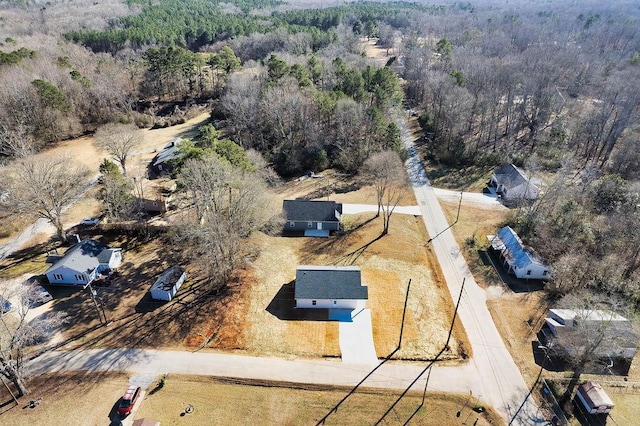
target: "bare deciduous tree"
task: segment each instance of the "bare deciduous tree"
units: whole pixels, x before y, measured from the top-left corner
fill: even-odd
[[[121,166],[124,174],[126,177],[126,162],[132,150],[137,147],[142,143],[143,139],[142,131],[132,124],[127,125],[115,123],[110,123],[101,127],[96,131],[95,138],[95,142],[98,147],[108,152]]]
[[[212,272],[211,277],[215,277],[212,284],[216,286],[224,285],[233,272],[243,261],[242,251],[247,237],[266,222],[269,210],[266,206],[265,185],[258,175],[237,169],[215,156],[208,156],[200,160],[192,159],[187,161],[181,170],[178,180],[196,211],[197,224],[187,224],[178,231],[178,236],[192,243]]]
[[[624,314],[627,310],[626,305],[623,301],[586,291],[580,291],[564,297],[558,304],[559,307],[570,309],[576,314],[572,324],[559,331],[557,337],[554,341],[554,349],[568,364],[573,372],[571,379],[560,402],[566,407],[570,404],[575,388],[579,382],[582,374],[592,368],[604,359],[612,360],[625,358],[625,353],[637,347],[637,337],[634,332],[631,321],[622,321],[620,313]]]
[[[0,322],[4,325],[0,330],[0,374],[13,383],[22,395],[28,394],[28,390],[24,381],[23,358],[28,347],[38,343],[47,338],[52,329],[64,322],[64,316],[58,312],[29,321],[27,316],[31,308],[40,298],[37,287],[13,280],[0,282],[0,291],[6,298],[10,298],[13,303],[12,309],[8,312],[0,312]]]
[[[122,175],[119,173],[107,173],[102,176],[102,188],[98,197],[104,204],[107,216],[113,219],[117,220],[125,218],[131,211],[135,198],[132,193],[133,189],[133,185]]]
[[[21,160],[8,170],[8,193],[3,201],[8,208],[16,212],[46,219],[56,227],[58,238],[65,239],[65,233],[62,222],[62,213],[67,205],[84,191],[84,185],[89,175],[88,170],[82,165],[64,157],[49,158],[45,157],[30,157]]]
[[[28,156],[34,154],[34,144],[33,139],[29,133],[27,127],[21,124],[17,125],[15,129],[11,130],[4,125],[0,123],[0,155],[5,155],[9,157],[19,158],[23,158]]]
[[[372,155],[365,161],[360,173],[370,182],[374,185],[376,192],[378,208],[376,218],[382,211],[383,217],[383,227],[382,236],[388,233],[390,218],[395,208],[405,194],[407,189],[407,181],[406,170],[402,161],[397,153],[392,151],[383,151]]]

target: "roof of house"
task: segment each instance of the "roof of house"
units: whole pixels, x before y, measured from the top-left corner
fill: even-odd
[[[522,268],[532,264],[543,266],[544,264],[540,258],[530,249],[524,245],[515,231],[507,225],[499,230],[495,236],[488,236],[493,248],[501,252],[509,264]]]
[[[494,175],[496,180],[499,185],[503,185],[508,188],[513,188],[520,185],[524,184],[528,184],[535,187],[534,183],[521,169],[510,163],[509,164],[505,164],[499,167],[495,170]]]
[[[64,266],[82,273],[90,273],[101,264],[105,264],[109,262],[113,253],[122,249],[116,248],[110,248],[100,242],[90,239],[86,239],[73,246],[56,262],[52,266],[48,268],[45,274],[52,270],[57,269],[62,266]]]
[[[296,200],[283,200],[283,207],[284,215],[286,220],[301,221],[310,221],[337,222],[340,220],[336,215],[336,211],[340,214],[342,214],[342,204],[331,201],[319,201],[298,199]]]
[[[296,271],[295,294],[295,299],[331,299],[335,300],[344,299],[355,299],[366,300],[368,297],[368,287],[361,284],[361,271],[359,267],[355,266],[314,266],[305,265],[297,267]]]
[[[178,154],[178,151],[182,142],[182,138],[178,137],[167,144],[163,147],[162,151],[155,156],[153,160],[153,165],[154,167],[167,161],[176,158]]]
[[[553,308],[548,311],[561,319],[567,324],[571,324],[576,318],[580,321],[610,321],[629,322],[629,320],[622,316],[612,311],[585,309],[563,309]]]
[[[165,291],[170,291],[173,287],[181,278],[185,272],[184,268],[177,265],[173,265],[165,270],[161,274],[151,287],[152,291],[155,289]]]

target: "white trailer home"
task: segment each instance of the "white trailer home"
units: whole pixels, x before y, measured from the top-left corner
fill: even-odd
[[[181,266],[174,265],[165,270],[159,277],[152,286],[150,290],[151,297],[155,300],[168,301],[172,300],[172,299],[186,279],[186,272]]]

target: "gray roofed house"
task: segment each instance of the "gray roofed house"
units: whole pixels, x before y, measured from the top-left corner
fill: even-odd
[[[149,166],[150,169],[153,174],[158,175],[169,173],[173,170],[173,166],[170,161],[171,160],[178,158],[180,151],[179,151],[181,143],[184,141],[179,137],[166,144],[163,148],[152,160]]]
[[[638,337],[634,331],[632,322],[626,318],[612,311],[596,309],[562,309],[554,308],[549,310],[540,334],[542,343],[549,347],[553,346],[553,352],[560,356],[568,355],[573,356],[583,350],[585,341],[590,340],[589,336],[598,336],[601,342],[590,355],[594,358],[608,361],[615,360],[617,373],[627,374],[630,365],[638,350]]]
[[[504,200],[533,200],[537,198],[540,192],[539,186],[541,181],[529,177],[519,168],[512,164],[504,164],[495,170],[489,182],[489,187],[495,188],[496,193]]]
[[[342,211],[342,204],[332,201],[322,201],[298,199],[296,200],[283,200],[283,213],[285,220],[284,231],[304,232],[304,236],[315,236],[328,237],[330,232],[339,230]]]
[[[117,268],[120,264],[122,259],[122,252],[120,248],[110,248],[100,242],[90,239],[86,239],[72,247],[61,257],[55,257],[55,263],[44,272],[51,284],[74,285],[79,285],[86,286],[99,276],[103,272]]]
[[[316,266],[304,265],[297,267],[294,294],[297,308],[321,308],[354,309],[368,299],[368,286],[362,285],[360,268],[356,266]]]

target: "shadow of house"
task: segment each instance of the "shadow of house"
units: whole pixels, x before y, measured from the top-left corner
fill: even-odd
[[[297,309],[294,296],[294,290],[295,280],[284,284],[276,294],[267,307],[266,310],[273,315],[281,320],[300,321],[329,321],[329,309]]]
[[[328,237],[331,231],[339,231],[342,212],[342,204],[331,201],[298,200],[283,200],[283,215],[285,219],[283,230],[283,234],[323,237]]]

